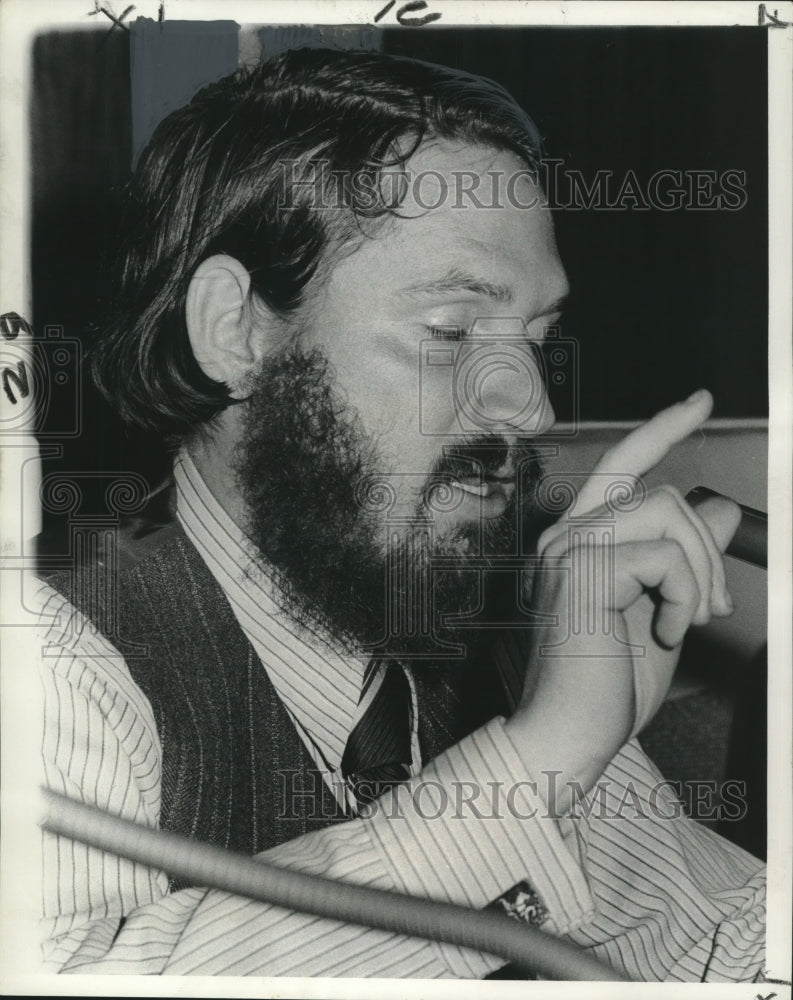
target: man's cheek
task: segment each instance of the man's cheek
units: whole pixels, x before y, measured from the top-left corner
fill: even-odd
[[[441,443],[449,444],[458,443],[461,436],[458,430],[460,426],[456,411],[450,400],[440,393],[429,400],[422,398],[415,407],[416,428],[419,436],[433,440],[437,445]]]

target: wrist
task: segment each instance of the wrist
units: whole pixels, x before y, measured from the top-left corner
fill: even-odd
[[[553,812],[563,815],[569,811],[575,799],[590,792],[619,748],[610,744],[595,751],[591,742],[578,738],[573,726],[564,726],[528,706],[519,708],[513,716],[505,722],[504,728],[525,770],[538,784],[538,790],[554,789],[554,801],[546,803]]]

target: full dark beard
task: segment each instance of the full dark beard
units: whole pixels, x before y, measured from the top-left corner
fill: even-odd
[[[306,355],[290,349],[264,362],[245,405],[243,438],[234,457],[235,476],[249,515],[246,531],[263,559],[262,567],[282,590],[284,608],[298,627],[315,632],[317,624],[348,650],[429,663],[465,658],[487,629],[486,610],[491,578],[504,568],[504,556],[518,556],[527,543],[517,524],[529,521],[541,466],[528,441],[509,450],[519,472],[515,498],[500,517],[472,521],[438,537],[432,511],[450,497],[449,480],[477,469],[486,473],[501,468],[507,456],[507,446],[498,436],[480,437],[447,451],[430,475],[411,523],[394,527],[394,538],[384,550],[383,532],[389,530],[387,518],[389,480],[379,468],[374,445],[336,398],[326,360],[317,350]]]

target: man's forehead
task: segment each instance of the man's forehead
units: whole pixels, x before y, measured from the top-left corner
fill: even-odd
[[[450,209],[458,213],[492,212],[511,208],[523,213],[544,218],[548,213],[542,211],[542,198],[535,172],[516,154],[509,150],[437,139],[423,145],[400,167],[383,171],[383,177],[387,178],[393,173],[393,191],[401,190],[400,215],[410,217],[422,216],[428,213],[433,217],[442,216]]]
[[[567,280],[556,248],[550,212],[525,163],[511,152],[439,141],[419,150],[406,164],[408,192],[396,214],[336,265],[329,279],[328,290],[341,287],[344,295],[365,296],[362,282],[381,297],[425,301],[432,298],[481,296],[508,309],[516,303],[521,312],[555,312],[553,305],[567,293]],[[472,175],[489,180],[495,174],[502,189],[494,204],[479,208],[476,201],[460,196],[459,184],[470,185]]]
[[[405,222],[403,238],[389,246],[384,244],[374,256],[384,277],[380,286],[395,295],[420,305],[435,300],[480,298],[492,305],[509,309],[515,306],[543,314],[558,311],[569,290],[567,278],[557,252],[552,230],[527,238],[527,234],[490,224],[482,239],[456,226],[450,230],[440,226],[429,226],[420,234],[418,227],[411,232],[411,222]]]
[[[392,234],[376,236],[338,264],[331,274],[325,290],[330,294],[334,291],[350,304],[375,294],[381,302],[391,302],[398,308],[422,309],[445,301],[482,301],[491,315],[493,308],[504,310],[504,315],[542,316],[560,311],[569,290],[568,281],[552,237],[538,245],[500,239],[497,229],[490,239],[484,240],[456,233],[452,236],[440,230],[419,232],[416,219],[401,223],[409,235],[395,240]]]

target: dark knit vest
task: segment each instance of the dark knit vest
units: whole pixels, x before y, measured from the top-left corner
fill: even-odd
[[[161,828],[251,855],[344,818],[337,801],[320,776],[252,646],[243,633],[224,593],[179,525],[171,525],[136,544],[134,557],[119,567],[112,557],[50,580],[124,656],[131,675],[151,703],[162,751]],[[504,708],[498,701],[498,685],[491,676],[486,682],[458,665],[457,669],[415,675],[418,696],[420,749],[425,763]]]

